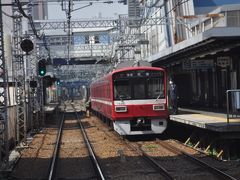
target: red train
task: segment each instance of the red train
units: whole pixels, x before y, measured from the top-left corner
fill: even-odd
[[[168,116],[166,86],[166,74],[165,70],[161,68],[140,66],[141,67],[131,67],[119,69],[114,71],[92,83],[90,87],[91,109],[99,113],[111,123],[116,131],[121,135],[157,134],[160,134],[166,129]]]

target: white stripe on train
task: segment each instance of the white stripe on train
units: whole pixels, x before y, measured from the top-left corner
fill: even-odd
[[[114,105],[141,105],[150,104],[148,105],[161,104],[166,103],[166,99],[146,99],[144,100],[128,100],[118,101],[114,101]],[[97,99],[91,99],[92,102],[97,102],[107,105],[112,105],[112,101],[103,100]]]

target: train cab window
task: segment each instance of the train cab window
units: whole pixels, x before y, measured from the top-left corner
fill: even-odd
[[[164,87],[163,78],[151,78],[147,79],[147,97],[151,99],[160,98],[164,98]]]
[[[137,79],[133,81],[133,88],[134,98],[137,99],[143,99],[147,98],[145,96],[145,83],[144,79],[140,78],[142,79]]]
[[[114,83],[114,99],[118,100],[122,100],[131,99],[131,86],[129,80],[115,80]]]

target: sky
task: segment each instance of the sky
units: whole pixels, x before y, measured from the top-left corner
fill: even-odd
[[[84,6],[88,5],[90,3],[84,2],[86,3],[81,3],[75,2],[73,9],[77,9],[78,8],[83,7],[82,9],[72,12],[72,19],[80,19],[85,18],[83,19],[90,18],[99,18],[97,17],[109,18],[114,17],[114,18],[118,17],[119,14],[127,14],[127,5],[123,5],[122,3],[116,3],[110,4],[100,3],[99,1],[94,3],[91,6],[85,7]],[[66,19],[66,13],[63,11],[62,11],[60,3],[59,4],[53,3],[54,4],[49,4],[49,8],[48,15],[49,19]]]

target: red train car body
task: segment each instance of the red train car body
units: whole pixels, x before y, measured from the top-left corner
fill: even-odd
[[[157,134],[161,134],[166,129],[168,116],[166,86],[166,74],[165,70],[161,68],[140,66],[141,67],[132,67],[124,68],[114,71],[103,77],[93,82],[90,87],[91,108],[110,120],[113,124],[114,130],[118,132],[121,135]]]

